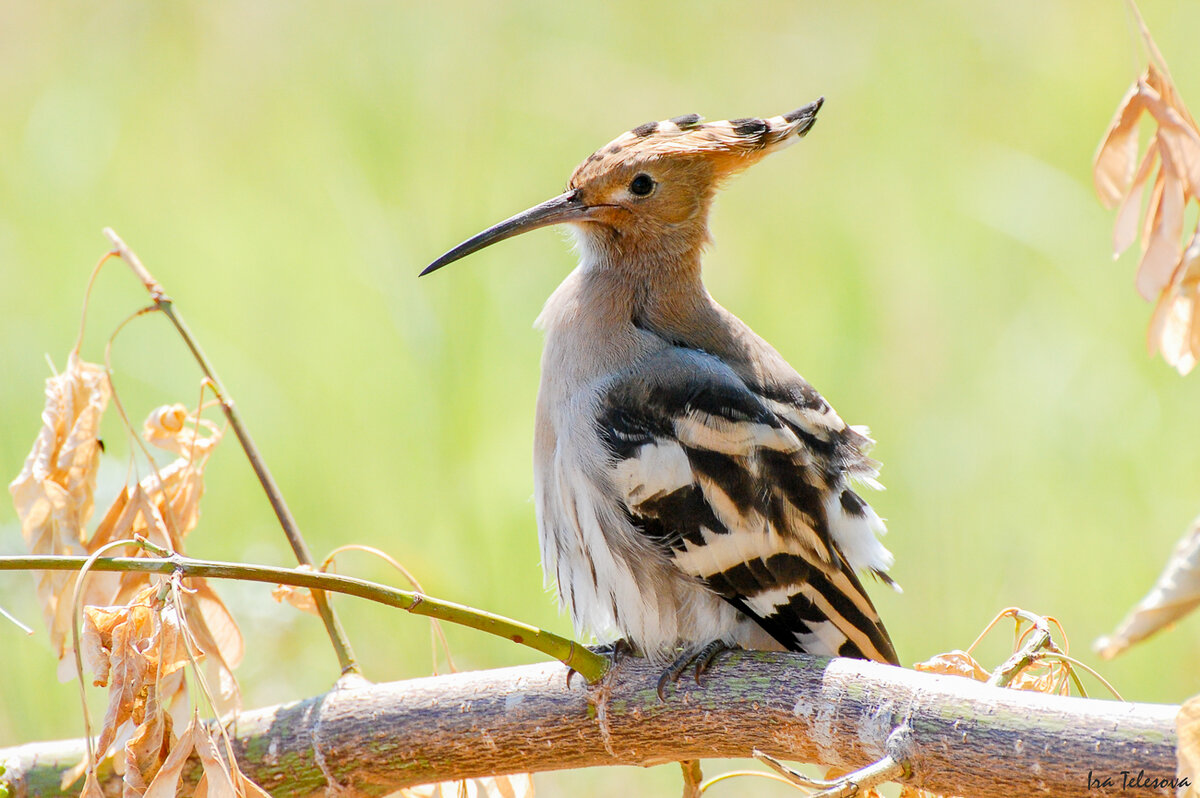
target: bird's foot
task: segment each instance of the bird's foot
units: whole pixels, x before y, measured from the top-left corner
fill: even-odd
[[[694,677],[697,685],[702,685],[701,676],[708,671],[718,656],[723,653],[738,648],[721,640],[715,640],[700,647],[690,647],[684,650],[662,673],[657,684],[657,694],[660,701],[665,701],[664,691],[668,682],[677,683],[682,674],[690,667],[694,667]]]
[[[638,652],[632,643],[622,637],[612,642],[587,647],[591,652],[609,658],[609,670],[614,669],[625,656],[637,656]],[[573,678],[577,672],[574,668],[569,668],[566,678],[566,685],[569,690]]]
[[[619,663],[621,659],[627,656],[637,656],[637,651],[633,644],[624,638],[620,638],[612,642],[589,647],[592,652],[609,658],[610,662],[610,666],[614,667]]]

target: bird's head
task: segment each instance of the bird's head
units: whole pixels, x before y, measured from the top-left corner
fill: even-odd
[[[605,259],[639,256],[669,258],[696,249],[707,240],[707,213],[713,197],[722,182],[764,157],[804,136],[814,123],[824,98],[790,113],[766,119],[750,118],[706,123],[696,114],[645,124],[627,132],[593,154],[575,169],[564,193],[484,230],[438,258],[422,272],[422,276],[494,243],[537,228],[566,222],[575,226],[585,247]]]

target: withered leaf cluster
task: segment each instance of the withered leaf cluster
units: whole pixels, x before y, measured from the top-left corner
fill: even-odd
[[[1094,185],[1104,205],[1118,208],[1114,232],[1114,254],[1119,257],[1137,238],[1146,185],[1152,186],[1140,227],[1142,255],[1137,274],[1137,288],[1145,299],[1157,301],[1146,340],[1151,353],[1158,352],[1183,375],[1192,371],[1200,357],[1200,219],[1184,245],[1187,209],[1193,201],[1200,206],[1200,128],[1187,109],[1135,5],[1131,4],[1152,61],[1123,99],[1095,156]],[[1103,658],[1109,659],[1200,606],[1200,522],[1198,518],[1178,543],[1153,588],[1126,617],[1112,635],[1098,639],[1093,646]],[[1187,794],[1196,794],[1200,776],[1200,699],[1200,695],[1186,702],[1177,716],[1179,775],[1192,782]],[[1140,121],[1148,115],[1155,127],[1139,160]]]
[[[956,650],[940,654],[913,666],[918,671],[968,678],[978,681],[998,683],[1010,689],[1024,690],[1064,696],[1069,695],[1073,684],[1077,685],[1067,643],[1058,622],[1052,618],[1044,618],[1016,608],[1008,608],[995,617],[968,650]],[[1014,665],[1012,659],[991,672],[984,668],[971,654],[977,645],[1005,618],[1013,618],[1015,625],[1012,653],[1026,655]],[[1049,634],[1051,624],[1057,628],[1064,641],[1061,648]],[[1002,681],[996,682],[1000,675],[1004,677]]]
[[[226,606],[205,579],[133,572],[76,574],[68,571],[42,571],[37,574],[37,591],[63,680],[77,677],[74,635],[76,590],[81,608],[78,658],[96,686],[108,689],[108,705],[95,745],[95,755],[65,774],[63,789],[84,775],[82,798],[99,798],[105,794],[96,775],[96,763],[109,755],[122,779],[122,798],[169,798],[178,794],[185,765],[194,754],[201,762],[201,778],[190,794],[203,797],[264,798],[268,795],[241,772],[222,725],[200,722],[189,687],[189,667],[209,703],[221,714],[236,708],[238,695],[233,669],[243,657],[243,637]],[[149,475],[123,487],[89,534],[101,454],[100,423],[112,395],[107,371],[72,354],[64,372],[47,379],[42,427],[22,471],[10,486],[28,549],[35,555],[90,555],[100,553],[146,556],[144,549],[120,543],[143,539],[155,549],[183,553],[186,537],[197,526],[205,465],[222,436],[219,426],[178,404],[154,409],[142,428],[145,442],[176,455],[169,464],[153,467]],[[413,787],[397,794],[409,798],[532,798],[532,780],[527,774],[474,779]],[[310,591],[279,587],[276,597],[313,612]]]
[[[1166,69],[1152,63],[1124,97],[1094,158],[1094,188],[1107,208],[1118,208],[1113,241],[1114,255],[1121,255],[1140,235],[1142,254],[1136,277],[1136,287],[1145,299],[1157,302],[1148,331],[1150,353],[1158,352],[1183,375],[1191,371],[1200,355],[1200,225],[1184,247],[1185,210],[1190,202],[1200,202],[1200,130],[1185,106]],[[1140,121],[1147,115],[1156,126],[1139,160]],[[1141,216],[1146,186],[1151,186],[1148,203]]]
[[[82,577],[69,571],[43,571],[36,574],[37,593],[63,680],[77,677],[74,643],[75,591],[82,607],[79,659],[93,676],[93,685],[108,688],[108,708],[95,745],[97,759],[110,755],[123,779],[123,796],[175,794],[153,789],[168,762],[186,746],[202,753],[210,727],[187,720],[193,715],[185,666],[196,663],[213,706],[221,713],[235,707],[238,693],[232,671],[243,655],[243,641],[233,616],[209,584],[199,578],[178,579],[137,572],[89,573]],[[177,404],[157,409],[148,418],[142,433],[146,441],[175,455],[175,460],[122,489],[89,534],[101,453],[100,422],[112,394],[105,368],[83,361],[73,352],[64,371],[47,379],[41,429],[21,472],[10,487],[27,546],[34,555],[90,555],[101,552],[145,557],[143,549],[112,544],[141,538],[162,549],[183,553],[185,538],[197,525],[205,464],[222,435],[218,426]],[[65,777],[68,785],[88,770],[83,794],[100,794],[94,773],[95,762],[84,762]],[[223,767],[234,792],[217,789],[215,795],[251,795],[255,792],[243,786],[231,757]]]

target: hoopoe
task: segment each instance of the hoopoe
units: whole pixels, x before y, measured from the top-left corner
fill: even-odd
[[[897,664],[894,647],[855,571],[867,571],[894,585],[885,574],[893,555],[877,540],[884,523],[848,483],[854,479],[876,488],[877,464],[865,454],[873,443],[864,428],[850,426],[771,346],[710,296],[701,280],[701,254],[709,240],[707,217],[715,192],[724,180],[807,134],[824,99],[782,116],[705,123],[696,114],[636,126],[590,156],[572,174],[566,192],[471,237],[427,266],[423,275],[506,238],[548,225],[568,223],[574,232],[581,263],[550,297],[536,323],[546,332],[534,447],[535,499],[543,566],[579,631],[612,640],[665,663],[673,660],[658,688],[695,662],[697,680],[717,652],[734,646],[857,657]]]

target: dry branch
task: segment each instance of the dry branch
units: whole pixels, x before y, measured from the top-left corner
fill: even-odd
[[[223,413],[239,441],[262,487],[298,562],[303,565],[314,565],[308,546],[289,507],[241,417],[231,395],[226,389],[186,323],[163,287],[146,268],[133,250],[109,227],[102,232],[114,245],[114,250],[136,275],[150,295],[155,309],[164,314],[175,328],[219,399]],[[336,653],[343,674],[360,672],[352,647],[336,613],[322,590],[312,590],[312,597]]]
[[[738,652],[721,659],[701,688],[685,679],[660,704],[654,692],[658,669],[639,660],[624,661],[598,687],[588,688],[578,679],[568,688],[565,667],[556,663],[452,675],[334,691],[302,702],[244,713],[236,721],[238,754],[246,773],[277,797],[332,793],[349,797],[385,794],[402,786],[479,775],[611,765],[650,765],[685,759],[747,756],[755,748],[777,757],[857,769],[884,756],[889,735],[902,726],[914,786],[961,796],[1055,795],[1080,796],[1118,792],[1124,779],[1174,777],[1176,762],[1175,706],[1070,698],[991,687],[967,679],[933,675],[856,660],[815,658],[803,655]],[[0,751],[13,796],[56,796],[58,775],[81,756],[83,741],[33,744]],[[1111,779],[1116,790],[1089,789],[1089,780]],[[1138,795],[1171,794],[1165,789],[1138,789]]]

